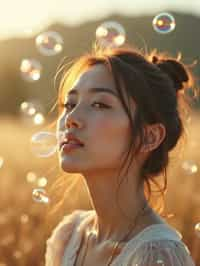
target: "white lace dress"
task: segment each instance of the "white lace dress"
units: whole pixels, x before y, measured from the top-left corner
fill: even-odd
[[[181,235],[172,227],[166,223],[164,224],[154,224],[147,227],[127,242],[118,256],[116,256],[110,266],[195,266],[194,262],[187,247],[181,239],[182,239]],[[70,215],[64,216],[63,220],[56,226],[47,242],[47,245],[45,257],[45,266],[74,266],[75,260],[84,230],[95,214],[95,210],[84,211],[86,210],[75,210]]]

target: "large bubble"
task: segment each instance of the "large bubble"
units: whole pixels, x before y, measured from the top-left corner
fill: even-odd
[[[53,56],[59,54],[63,49],[63,39],[59,33],[57,32],[52,31],[48,31],[48,32],[41,33],[41,34],[37,36],[35,42],[36,42],[36,46],[39,51],[42,55],[49,56]]]
[[[156,32],[163,34],[171,33],[175,28],[176,24],[174,17],[170,14],[168,13],[161,13],[154,17],[154,18],[152,22],[153,27]]]
[[[126,37],[125,37],[126,35],[125,30],[122,25],[117,22],[113,21],[108,21],[101,24],[101,25],[97,27],[96,32],[96,39],[100,46],[105,47],[117,47],[123,45],[125,41]]]
[[[53,155],[57,150],[57,143],[56,134],[52,132],[45,131],[41,131],[34,134],[31,139],[31,149],[35,156],[40,157],[49,157]]]

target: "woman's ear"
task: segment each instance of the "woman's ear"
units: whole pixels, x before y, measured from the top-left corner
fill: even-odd
[[[164,139],[166,135],[166,130],[164,125],[160,123],[155,123],[157,124],[146,125],[144,129],[144,138],[142,143],[141,152],[143,152],[145,153],[153,150],[159,147],[159,146],[162,142]]]

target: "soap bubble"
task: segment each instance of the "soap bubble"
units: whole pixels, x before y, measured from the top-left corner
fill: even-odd
[[[4,163],[4,158],[0,156],[0,167],[1,169]]]
[[[42,113],[36,113],[33,119],[35,125],[40,125],[44,123],[45,119]]]
[[[32,125],[40,125],[44,123],[45,119],[42,113],[44,112],[44,108],[40,102],[37,100],[33,99],[30,101],[25,101],[20,104],[20,118],[26,123]]]
[[[200,237],[200,223],[197,223],[195,226],[195,232],[198,237]]]
[[[46,190],[42,188],[37,188],[33,190],[32,195],[33,200],[40,203],[45,203],[45,204],[49,203],[49,198],[46,193]]]
[[[47,185],[48,181],[46,177],[40,177],[37,182],[37,185],[40,187],[45,187]]]
[[[37,36],[35,42],[36,42],[36,46],[41,54],[45,55],[46,56],[52,56],[60,53],[63,49],[63,39],[59,33],[52,31],[47,31],[49,32],[45,32]]]
[[[96,30],[96,38],[98,42],[100,45],[105,47],[107,46],[112,47],[116,47],[120,46],[124,44],[126,38],[125,35],[126,35],[125,30],[122,25],[114,21],[109,21],[102,23]]]
[[[36,112],[36,108],[34,104],[30,102],[22,102],[20,106],[20,110],[22,114],[30,116],[33,116]]]
[[[20,69],[22,78],[27,81],[32,82],[38,81],[40,79],[41,75],[42,66],[39,61],[38,61],[35,59],[23,59],[21,62]]]
[[[185,161],[182,163],[182,167],[187,173],[188,174],[195,174],[198,170],[198,166],[192,161]]]
[[[26,176],[26,179],[28,183],[34,183],[36,181],[37,177],[37,175],[33,172],[28,172]]]
[[[33,135],[31,139],[31,147],[32,151],[36,156],[41,157],[49,157],[53,155],[57,150],[57,143],[56,134],[51,132],[42,131]]]
[[[175,29],[176,23],[174,18],[171,14],[167,13],[161,13],[154,17],[154,18],[152,22],[153,27],[156,32],[163,34],[170,33]]]

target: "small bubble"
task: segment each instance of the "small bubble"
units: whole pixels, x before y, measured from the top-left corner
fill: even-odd
[[[34,183],[36,181],[37,177],[35,173],[33,172],[28,172],[26,176],[26,179],[28,183]]]
[[[20,106],[20,110],[22,114],[29,116],[31,116],[35,114],[36,110],[36,109],[33,103],[29,102],[22,102]]]
[[[33,118],[34,121],[35,126],[36,125],[40,125],[44,123],[45,120],[43,114],[39,113],[35,114],[34,119]]]
[[[42,177],[38,179],[37,184],[39,187],[45,187],[46,186],[48,182],[46,178],[44,177]]]
[[[34,201],[41,203],[45,203],[45,204],[49,203],[49,199],[46,193],[45,189],[39,188],[37,188],[33,190],[32,195]]]
[[[2,168],[4,163],[4,158],[0,156],[0,168]]]
[[[154,18],[152,22],[153,27],[156,32],[163,34],[170,33],[175,29],[176,23],[174,18],[171,14],[167,13],[161,13],[154,17]]]
[[[200,223],[197,223],[195,226],[195,232],[198,237],[200,237]]]
[[[23,59],[21,63],[20,68],[21,74],[23,79],[30,82],[38,81],[40,79],[42,67],[40,63],[40,62],[35,59]]]
[[[120,46],[124,44],[126,38],[126,34],[125,30],[122,25],[117,22],[113,21],[109,21],[102,23],[96,30],[96,38],[99,44],[104,47],[108,46],[111,47],[116,47]]]
[[[32,151],[36,156],[41,157],[49,157],[53,155],[57,150],[57,143],[56,134],[51,132],[43,131],[42,131],[33,135],[31,139],[31,147]]]
[[[187,173],[188,174],[195,174],[198,170],[198,166],[192,161],[185,161],[182,163],[182,167]]]
[[[45,32],[37,36],[36,41],[36,46],[38,49],[40,53],[46,56],[53,56],[62,52],[63,48],[63,39],[59,33],[58,32],[48,31],[49,32]]]

